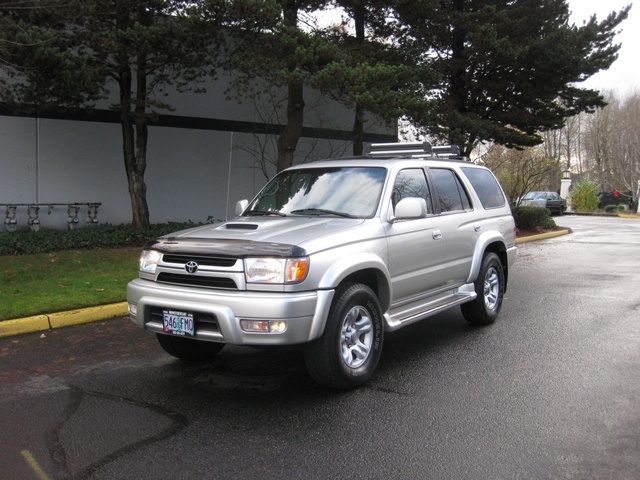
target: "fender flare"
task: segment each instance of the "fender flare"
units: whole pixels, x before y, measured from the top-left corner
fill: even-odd
[[[374,270],[376,274],[375,282],[378,287],[378,295],[381,308],[384,312],[389,308],[391,296],[391,278],[386,264],[380,257],[372,253],[360,253],[337,259],[326,271],[320,281],[318,287],[320,289],[334,289],[349,276],[365,270]]]
[[[489,245],[498,243],[500,246],[499,250],[506,252],[507,248],[503,237],[498,232],[492,231],[494,232],[487,232],[481,235],[476,243],[476,247],[474,251],[469,277],[467,279],[467,283],[474,283],[478,276],[483,257],[489,246]],[[503,265],[503,269],[507,268],[507,265]]]

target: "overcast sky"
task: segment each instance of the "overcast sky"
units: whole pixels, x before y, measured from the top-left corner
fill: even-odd
[[[629,93],[635,89],[640,90],[640,2],[636,2],[630,11],[629,16],[620,26],[622,31],[616,37],[616,43],[621,45],[618,58],[609,70],[596,74],[584,83],[585,87],[601,90],[611,89],[623,94]],[[613,11],[619,11],[634,0],[568,0],[569,7],[572,13],[571,22],[579,26],[585,21],[589,19],[592,14],[596,14],[599,21],[603,19]]]

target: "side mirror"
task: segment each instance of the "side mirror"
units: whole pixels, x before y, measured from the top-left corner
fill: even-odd
[[[424,218],[427,216],[427,206],[424,198],[408,197],[399,201],[395,208],[394,216],[392,221],[407,220],[411,219]]]
[[[235,212],[236,216],[240,216],[244,211],[247,207],[249,203],[248,200],[244,199],[242,200],[241,200],[236,203]]]

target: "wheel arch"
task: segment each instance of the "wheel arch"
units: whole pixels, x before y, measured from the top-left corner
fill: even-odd
[[[504,276],[504,291],[506,292],[508,281],[508,257],[506,245],[501,237],[496,236],[494,237],[488,237],[482,242],[478,242],[478,247],[474,253],[470,275],[468,279],[468,283],[473,283],[477,278],[484,257],[487,252],[495,253],[499,258],[502,265]]]
[[[391,285],[390,276],[384,262],[378,257],[372,254],[363,254],[340,259],[329,268],[323,277],[320,283],[320,288],[333,289],[344,283],[360,283],[366,285],[373,291],[377,298],[383,313],[387,311],[390,305],[391,299]]]

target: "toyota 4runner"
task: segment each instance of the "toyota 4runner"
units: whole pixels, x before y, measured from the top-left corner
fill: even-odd
[[[364,384],[374,373],[382,352],[384,334],[459,305],[466,320],[475,325],[491,324],[497,318],[507,286],[508,272],[516,257],[515,224],[506,198],[493,173],[458,156],[456,147],[436,147],[426,144],[375,144],[364,157],[322,161],[292,167],[276,175],[251,202],[238,201],[236,219],[220,224],[202,226],[164,236],[148,243],[140,254],[139,277],[128,284],[127,296],[131,321],[156,334],[162,349],[179,359],[198,361],[210,359],[227,344],[257,346],[303,345],[305,364],[311,376],[322,385],[345,389]]]

